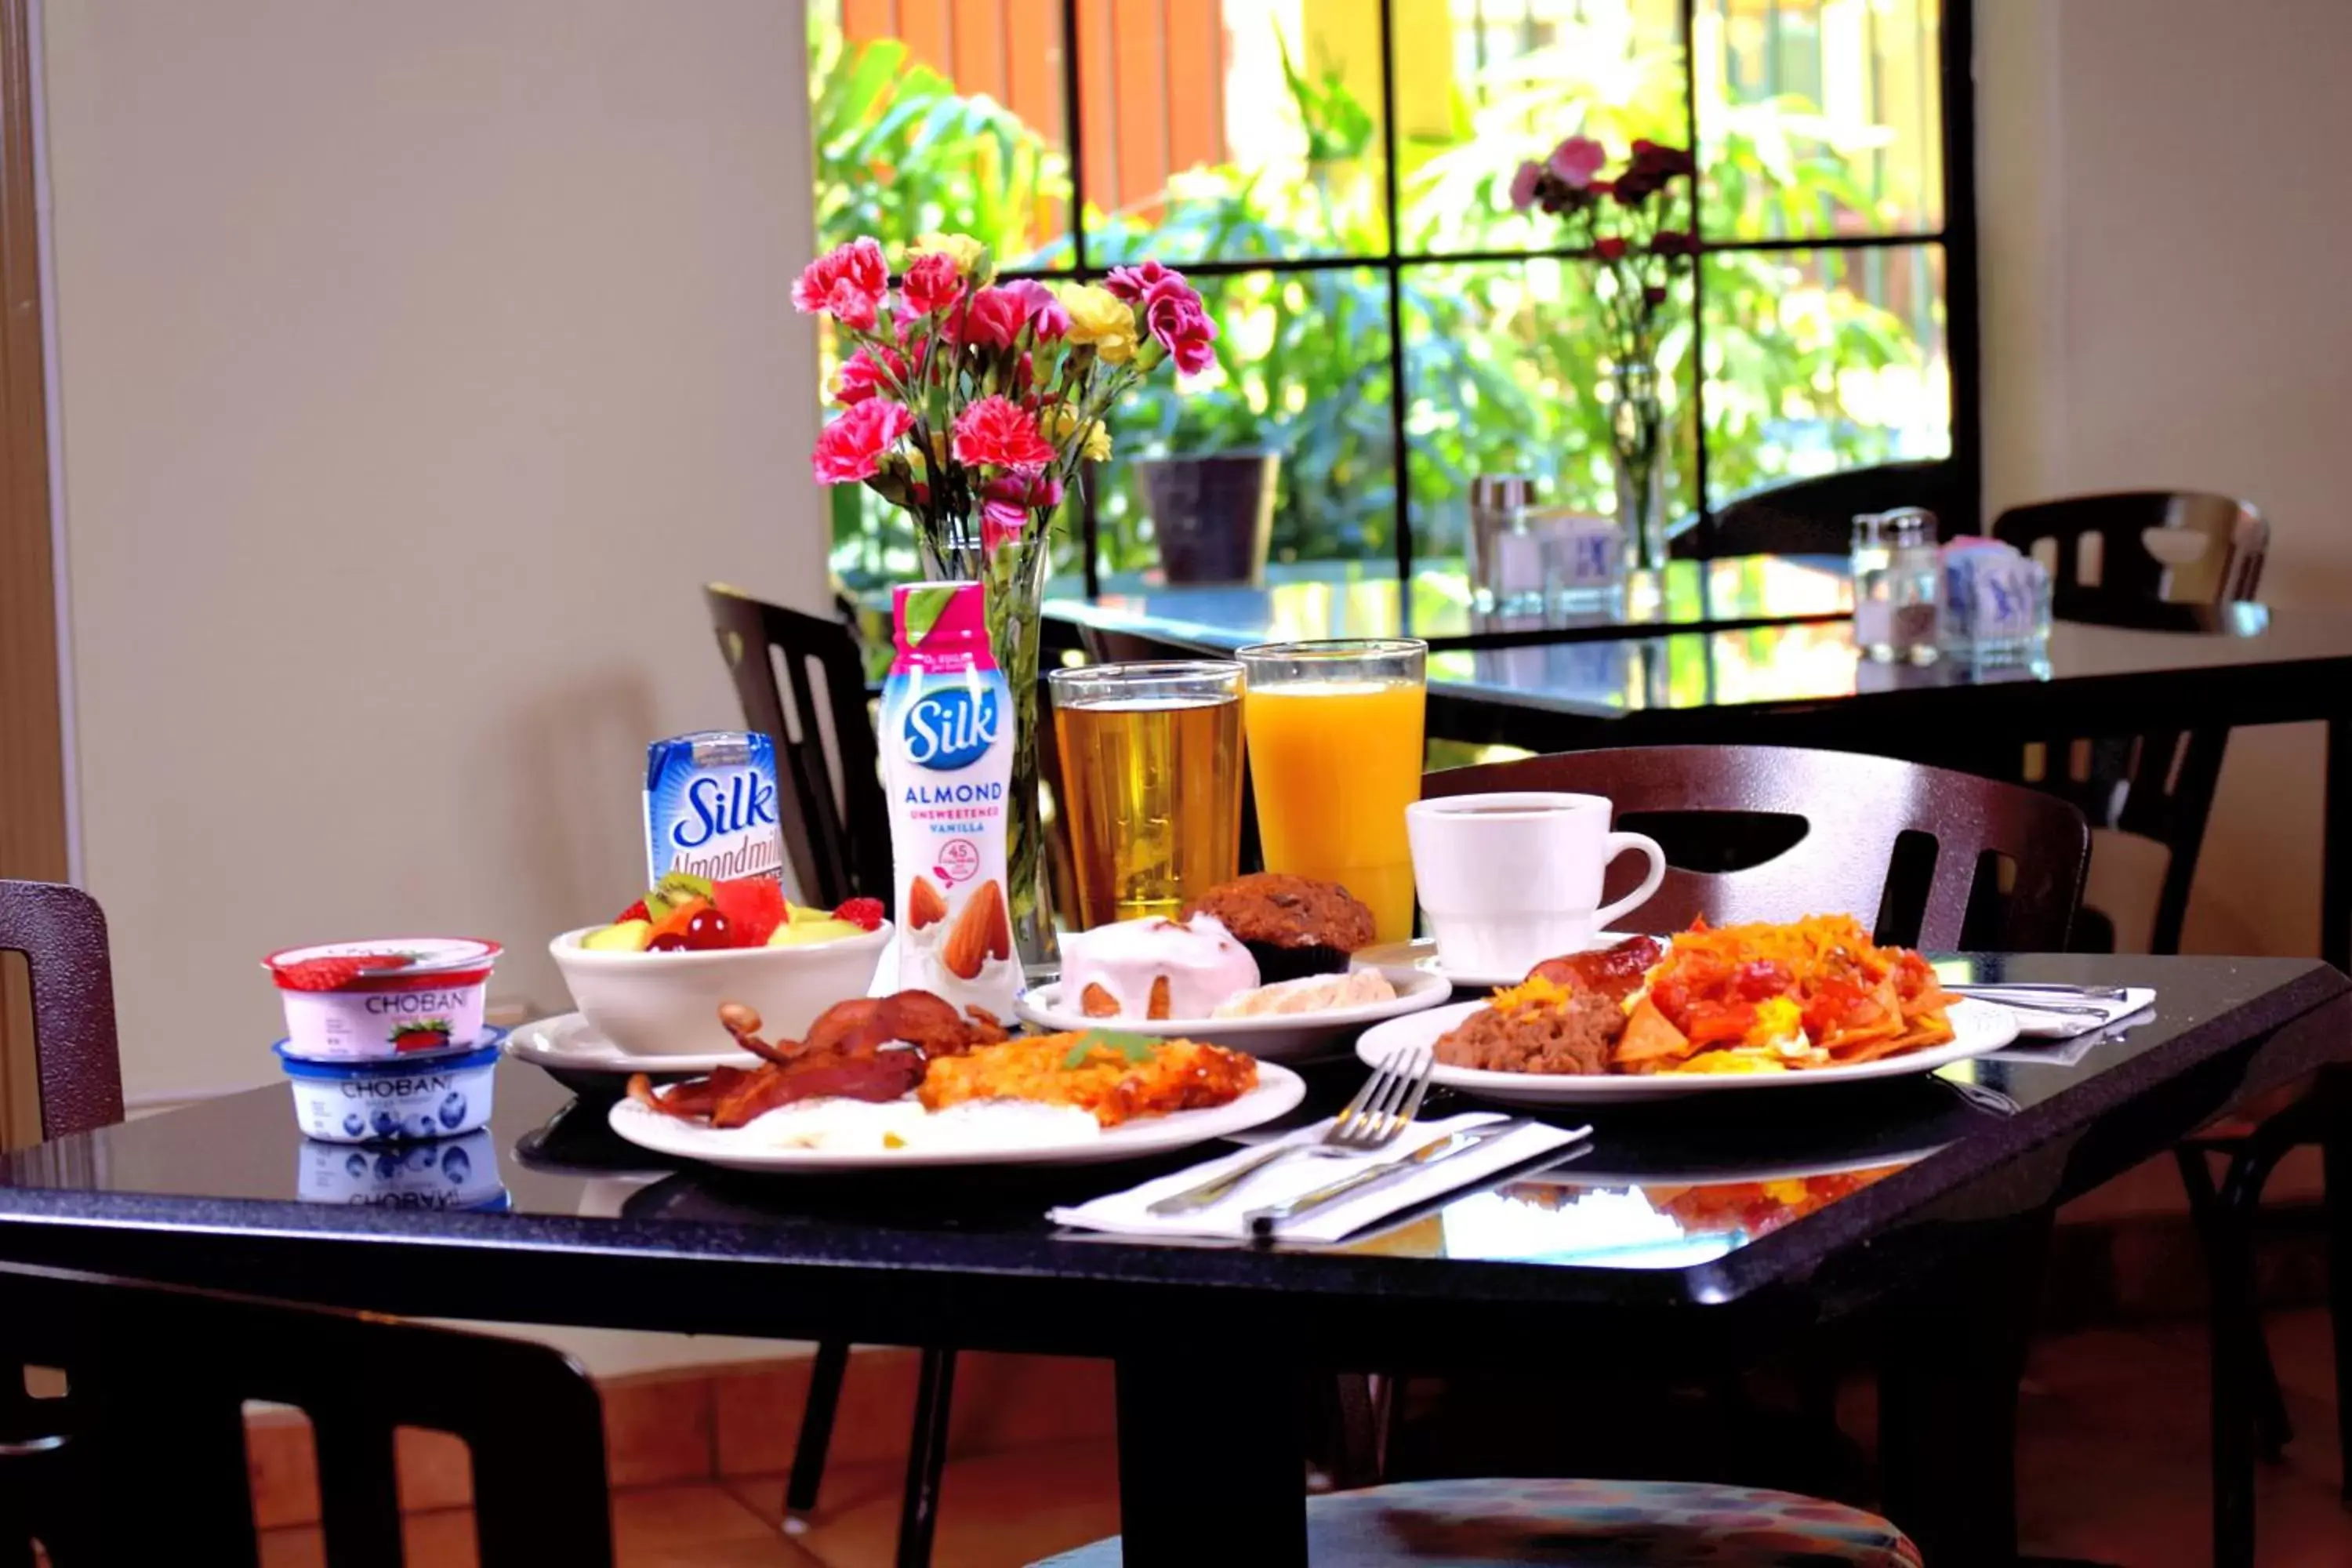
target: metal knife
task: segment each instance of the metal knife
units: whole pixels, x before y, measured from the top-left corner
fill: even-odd
[[[1415,1174],[1440,1162],[1460,1155],[1532,1123],[1521,1119],[1454,1132],[1434,1141],[1402,1159],[1383,1163],[1351,1174],[1284,1204],[1252,1211],[1244,1216],[1244,1227],[1251,1237],[1261,1239],[1272,1237],[1279,1225],[1332,1203]],[[1590,1126],[1576,1130],[1572,1136],[1580,1138],[1590,1134]]]

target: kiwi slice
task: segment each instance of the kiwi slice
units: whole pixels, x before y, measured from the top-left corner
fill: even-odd
[[[653,890],[653,895],[662,900],[666,906],[672,910],[691,900],[709,901],[714,892],[710,879],[698,875],[673,871],[663,875]]]

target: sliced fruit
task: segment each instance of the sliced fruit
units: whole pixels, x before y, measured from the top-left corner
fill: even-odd
[[[682,903],[697,900],[708,902],[712,897],[713,885],[710,879],[695,874],[672,871],[663,874],[652,890],[674,910]]]
[[[639,899],[615,918],[614,925],[635,921],[650,922],[653,917],[644,899]]]
[[[731,921],[716,908],[706,908],[692,913],[683,934],[688,949],[699,952],[722,950],[738,946]]]
[[[766,946],[783,947],[820,943],[864,934],[861,927],[825,916],[814,920],[798,921],[777,928],[767,940]]]
[[[653,927],[649,921],[642,919],[628,919],[592,931],[580,940],[583,949],[601,951],[643,952],[650,942]]]
[[[846,921],[863,931],[870,931],[879,930],[884,919],[884,907],[877,898],[855,898],[845,901],[833,911],[832,918]]]
[[[730,923],[735,946],[757,946],[765,942],[772,931],[787,922],[787,907],[780,884],[772,878],[760,877],[717,881],[713,886],[712,903]]]
[[[660,945],[666,937],[677,937],[682,944],[688,925],[695,915],[711,907],[705,899],[688,899],[671,907],[667,914],[654,921],[651,927],[647,945],[650,950]]]
[[[833,919],[831,911],[811,907],[787,903],[788,923],[803,923]]]

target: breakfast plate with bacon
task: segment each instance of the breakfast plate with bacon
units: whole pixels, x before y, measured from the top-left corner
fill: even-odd
[[[842,1002],[818,1016],[801,1041],[761,1039],[759,1016],[740,1005],[721,1006],[719,1020],[757,1065],[724,1068],[665,1088],[640,1075],[609,1113],[612,1129],[625,1140],[658,1153],[743,1171],[818,1173],[963,1165],[1108,1163],[1176,1150],[1257,1126],[1291,1111],[1304,1096],[1304,1082],[1289,1069],[1210,1044],[1098,1028],[1013,1038],[992,1016],[919,990]]]
[[[1785,923],[1693,929],[1667,939],[1631,937],[1610,947],[1546,961],[1484,1001],[1455,1005],[1381,1024],[1360,1037],[1357,1052],[1368,1064],[1385,1060],[1402,1047],[1430,1047],[1436,1057],[1433,1083],[1504,1103],[1543,1105],[1637,1100],[1918,1074],[1999,1049],[2016,1038],[2017,1024],[2007,1009],[1947,994],[1926,961],[1906,949],[1878,946],[1851,917],[1828,915]]]

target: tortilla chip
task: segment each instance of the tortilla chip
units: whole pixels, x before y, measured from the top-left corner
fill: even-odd
[[[1687,1058],[1693,1049],[1692,1042],[1663,1015],[1653,1001],[1645,995],[1631,1015],[1612,1058],[1620,1068]]]

